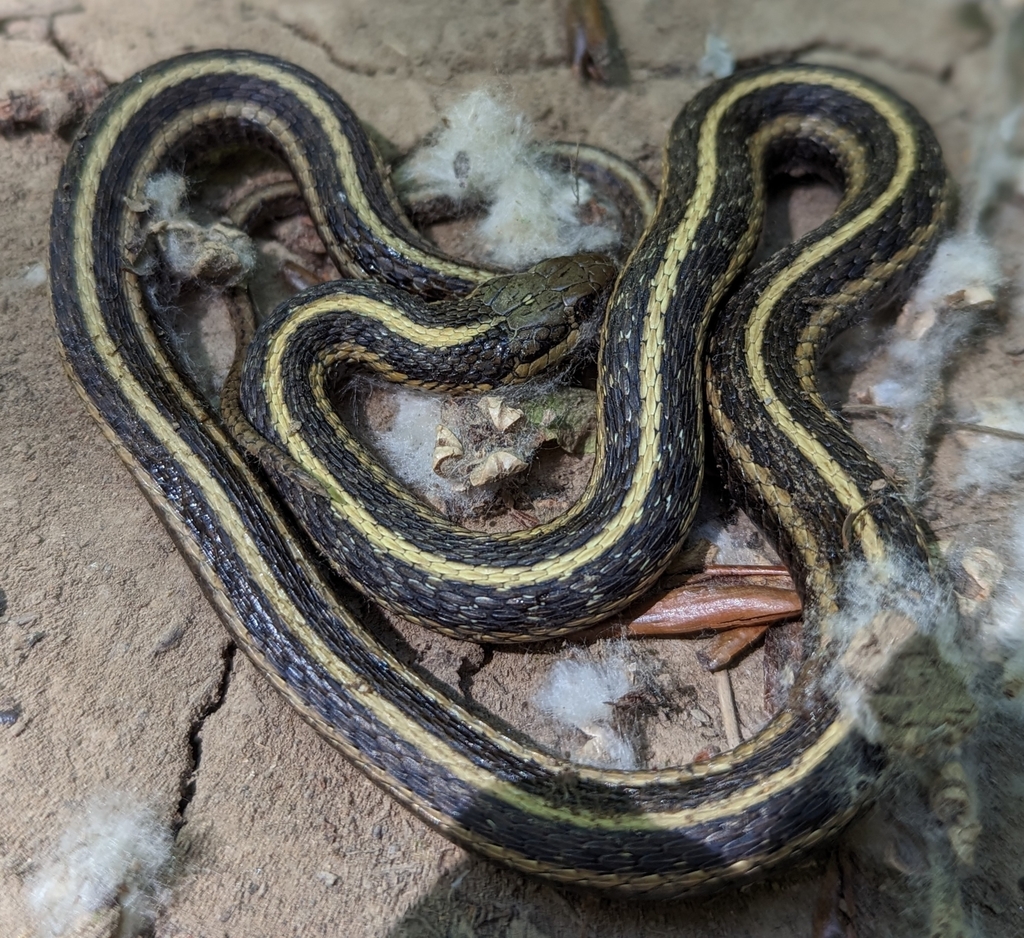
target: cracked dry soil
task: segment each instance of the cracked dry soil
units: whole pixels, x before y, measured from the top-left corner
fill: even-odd
[[[63,375],[50,323],[45,277],[48,207],[70,131],[108,85],[161,58],[198,47],[250,47],[298,62],[340,90],[355,110],[403,150],[413,146],[455,96],[482,85],[502,90],[536,125],[538,135],[592,141],[636,160],[656,179],[664,133],[679,107],[700,85],[695,68],[709,30],[725,36],[742,61],[793,56],[854,67],[891,85],[916,104],[936,127],[953,173],[963,181],[993,59],[991,36],[951,3],[789,0],[776,3],[627,0],[610,4],[632,79],[626,88],[580,87],[562,62],[561,7],[553,1],[419,4],[346,0],[294,4],[285,11],[266,0],[165,5],[96,0],[75,4],[0,0],[0,320],[4,327],[0,359],[0,710],[19,714],[0,724],[0,935],[27,934],[22,882],[82,803],[98,790],[129,791],[154,806],[176,833],[181,862],[153,931],[161,938],[256,938],[285,935],[490,936],[807,936],[823,873],[815,864],[764,886],[692,905],[615,903],[538,884],[470,857],[421,825],[370,784],[293,715],[228,638],[182,560]],[[989,747],[983,788],[990,807],[984,854],[966,886],[978,929],[999,938],[1023,933],[1019,802],[998,792],[1022,756],[1009,728],[994,717],[978,743]],[[920,935],[925,920],[908,881],[863,867],[855,878],[860,935]],[[958,454],[943,444],[926,513],[941,526],[988,542],[997,539],[1011,500],[964,500],[949,482]],[[1024,344],[1019,318],[992,329],[955,373],[953,395],[967,400],[981,388],[1020,386],[1020,364],[1010,351]],[[500,664],[500,651],[474,677],[479,689],[489,673],[512,710],[525,706],[520,662]],[[413,639],[420,660],[458,678],[464,652],[433,636]],[[997,224],[1003,244],[1019,244],[1024,212],[1010,205]],[[885,427],[862,428],[885,443]]]

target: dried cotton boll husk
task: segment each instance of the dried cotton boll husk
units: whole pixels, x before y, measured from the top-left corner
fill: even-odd
[[[961,613],[966,616],[978,616],[992,599],[994,591],[1004,576],[1006,565],[994,551],[976,545],[967,548],[961,552],[957,558],[961,573],[957,586],[956,600]]]
[[[172,275],[183,281],[195,281],[211,286],[234,287],[244,282],[255,268],[257,257],[255,245],[245,233],[230,225],[218,223],[206,226],[185,219],[169,222],[157,235],[163,255]]]
[[[478,402],[478,407],[490,420],[495,429],[502,433],[512,428],[524,417],[524,413],[521,409],[511,406],[501,397],[490,395],[484,395]]]
[[[456,434],[447,426],[440,424],[436,427],[435,447],[433,452],[432,467],[434,473],[440,474],[445,464],[450,460],[460,458],[464,453],[464,449]]]
[[[144,188],[144,201],[133,207],[138,213],[149,215],[142,234],[156,241],[162,261],[162,271],[176,282],[195,282],[214,287],[234,287],[245,281],[256,267],[257,253],[253,240],[237,227],[221,222],[202,224],[189,217],[186,204],[187,183],[183,176],[172,173],[160,173],[148,179]],[[140,273],[152,273],[153,261],[141,260]]]
[[[469,485],[479,487],[491,484],[521,473],[530,465],[516,454],[507,450],[497,450],[487,455],[483,461],[473,468],[468,477]]]

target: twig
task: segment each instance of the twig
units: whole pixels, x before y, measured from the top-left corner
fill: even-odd
[[[742,741],[740,733],[734,697],[728,669],[724,669],[714,672],[715,683],[719,698],[727,743],[730,748],[735,748]]]

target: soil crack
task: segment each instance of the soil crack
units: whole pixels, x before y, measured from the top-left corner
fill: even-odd
[[[199,772],[202,755],[202,734],[206,721],[219,710],[225,701],[232,674],[237,647],[233,643],[228,645],[222,656],[222,672],[217,688],[210,700],[200,711],[191,725],[189,733],[189,762],[181,777],[180,794],[178,806],[177,817],[172,829],[176,838],[186,821],[186,813],[196,793]]]
[[[302,41],[311,45],[323,52],[327,57],[331,64],[344,71],[361,76],[372,77],[378,75],[378,69],[372,66],[362,65],[346,61],[338,57],[334,50],[325,40],[298,24],[289,22],[281,18],[272,11],[268,11],[268,17],[274,22]]]

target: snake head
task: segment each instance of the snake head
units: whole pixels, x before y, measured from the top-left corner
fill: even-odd
[[[483,286],[474,296],[475,300],[506,321],[510,349],[514,357],[526,361],[543,358],[546,365],[575,345],[584,327],[595,320],[617,275],[617,269],[609,257],[598,254],[578,254],[545,260],[522,272],[496,278]]]

